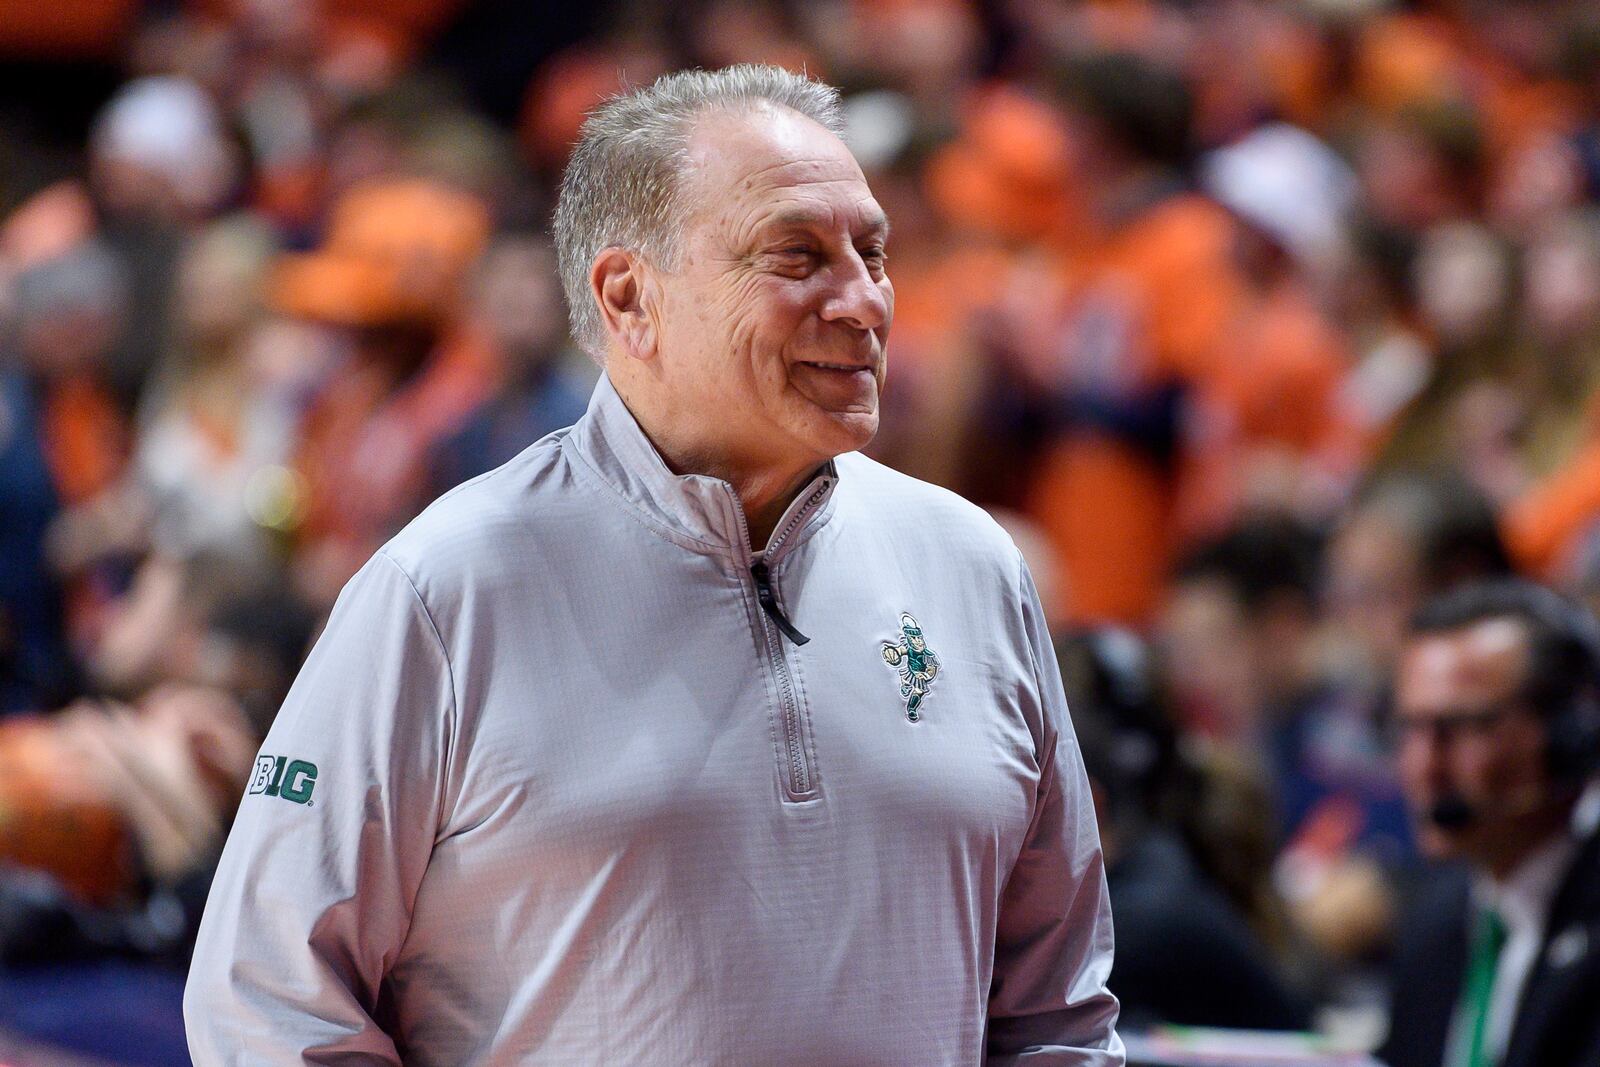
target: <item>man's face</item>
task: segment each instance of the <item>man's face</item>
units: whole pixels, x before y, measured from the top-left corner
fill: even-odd
[[[1357,659],[1356,666],[1377,676],[1387,677],[1405,637],[1407,622],[1419,595],[1420,578],[1413,539],[1394,521],[1370,508],[1354,517],[1337,532],[1328,552],[1328,596],[1331,606],[1330,620],[1341,645]]]
[[[1454,631],[1419,635],[1405,645],[1397,672],[1395,712],[1399,736],[1399,770],[1404,791],[1417,820],[1422,850],[1436,858],[1462,858],[1497,871],[1504,870],[1545,832],[1551,799],[1545,759],[1545,727],[1537,711],[1519,697],[1528,661],[1527,636],[1521,623],[1511,619],[1489,619]],[[1436,820],[1428,814],[1441,809],[1466,818]]]
[[[565,337],[566,321],[559,291],[555,286],[556,270],[554,254],[547,241],[534,238],[506,238],[487,251],[476,273],[472,303],[473,313],[497,344],[500,357],[509,365],[504,368],[512,377],[538,366],[558,354]]]
[[[1167,666],[1175,709],[1183,721],[1220,731],[1228,737],[1249,738],[1264,725],[1260,720],[1260,671],[1253,653],[1258,643],[1237,595],[1222,579],[1201,575],[1174,582],[1168,590],[1157,619],[1155,637]],[[1288,651],[1279,647],[1275,652],[1282,657]]]
[[[656,322],[661,380],[678,404],[677,418],[692,421],[707,446],[747,463],[817,463],[867,444],[876,430],[894,293],[885,271],[886,220],[848,149],[822,126],[785,109],[763,107],[746,113],[713,113],[701,119],[690,140],[690,165],[685,192],[689,212],[678,270],[662,273]]]

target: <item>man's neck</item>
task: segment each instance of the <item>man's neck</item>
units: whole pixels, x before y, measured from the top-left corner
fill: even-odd
[[[730,454],[729,450],[699,439],[677,427],[672,417],[658,417],[648,403],[638,403],[619,387],[618,392],[642,431],[670,470],[677,475],[703,475],[726,481],[738,497],[746,517],[750,547],[758,552],[766,546],[786,508],[811,480],[823,462],[807,456],[787,463],[750,460]]]
[[[701,474],[727,481],[737,496],[745,513],[750,547],[758,552],[765,548],[784,512],[815,474],[815,465],[797,469],[748,468],[727,464],[710,457],[696,456],[691,452],[681,458],[670,453],[651,437],[667,466],[678,474]]]
[[[1504,847],[1485,864],[1485,870],[1496,884],[1503,884],[1514,875],[1524,862],[1557,839],[1568,836],[1577,796],[1563,796],[1529,817],[1515,840],[1506,842]]]

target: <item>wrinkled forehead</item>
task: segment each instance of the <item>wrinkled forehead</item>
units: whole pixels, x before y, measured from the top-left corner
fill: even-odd
[[[1509,697],[1522,683],[1527,673],[1529,653],[1526,630],[1514,619],[1489,619],[1452,631],[1419,635],[1409,640],[1400,665],[1399,710],[1471,706]]]
[[[862,231],[886,227],[886,219],[853,155],[838,137],[816,122],[786,108],[763,104],[740,110],[711,112],[698,119],[688,141],[688,173],[684,193],[691,223],[711,223],[738,231],[767,222],[814,222]]]

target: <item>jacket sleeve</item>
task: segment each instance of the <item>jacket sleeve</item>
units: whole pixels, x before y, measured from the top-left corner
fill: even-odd
[[[1026,838],[1002,894],[997,927],[993,979],[989,997],[988,1063],[993,1066],[1020,1064],[1056,1067],[1122,1067],[1126,1054],[1115,1028],[1119,1004],[1107,988],[1113,953],[1112,922],[1098,831],[1086,775],[1068,715],[1061,677],[1034,585],[1019,559],[1024,634],[1033,675],[1024,686],[1037,702],[1040,776],[1034,810]]]
[[[244,1063],[399,1064],[396,1045],[376,1020],[381,985],[408,932],[411,910],[440,822],[456,705],[446,650],[411,580],[395,561],[380,551],[346,586],[263,744],[220,862],[201,924],[185,992],[184,1012],[190,1051],[200,1066]]]

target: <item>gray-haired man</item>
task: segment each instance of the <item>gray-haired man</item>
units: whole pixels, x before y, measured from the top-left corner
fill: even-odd
[[[268,738],[221,864],[191,973],[186,1012],[197,1062],[742,1065],[1121,1064],[1110,994],[1111,927],[1093,812],[1039,605],[1015,547],[978,509],[855,454],[874,434],[893,295],[885,271],[886,220],[842,142],[834,92],[770,67],[675,75],[605,106],[591,119],[567,173],[555,224],[575,335],[607,368],[584,420],[439,500],[352,579]]]

